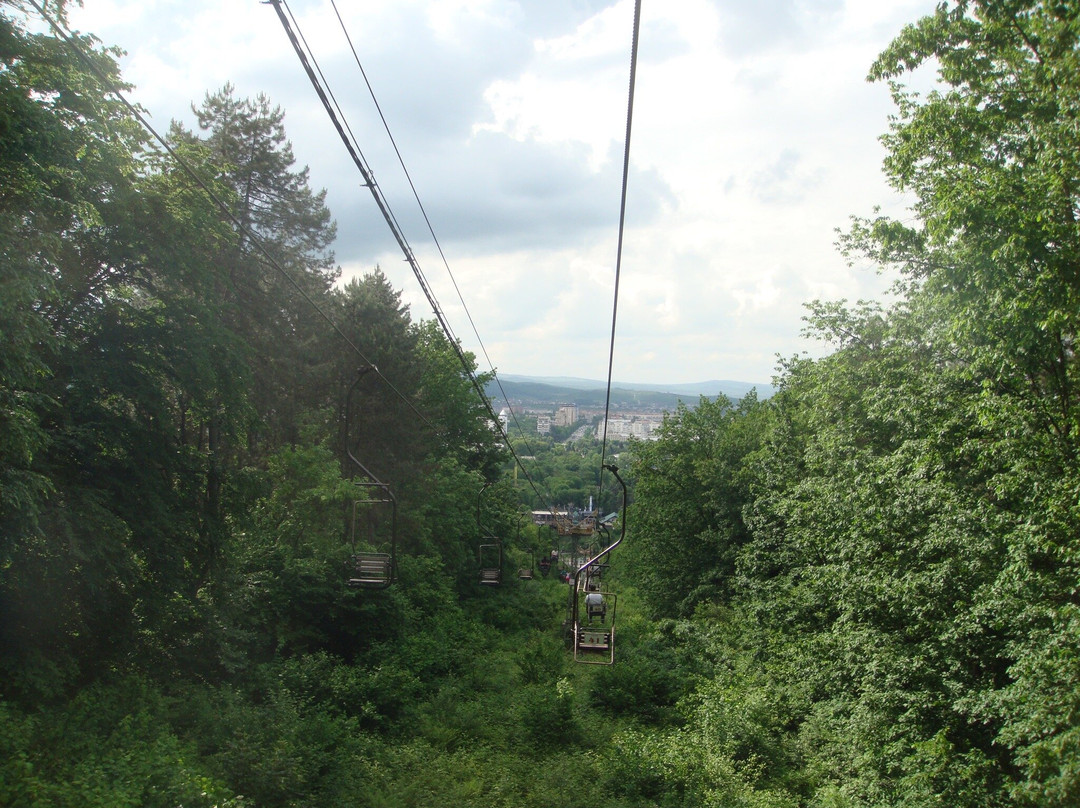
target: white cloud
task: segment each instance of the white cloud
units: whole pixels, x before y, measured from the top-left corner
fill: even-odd
[[[644,3],[616,350],[616,376],[639,381],[686,382],[716,377],[768,382],[778,354],[813,348],[800,339],[802,303],[815,297],[879,297],[888,280],[848,266],[832,247],[835,228],[878,203],[895,212],[900,202],[880,177],[881,135],[891,108],[887,88],[864,83],[870,63],[902,25],[933,9],[935,0],[762,0],[756,3],[672,0]],[[494,366],[507,373],[602,377],[607,369],[633,6],[630,0],[372,0],[359,5],[337,3]],[[310,165],[313,185],[328,188],[328,201],[339,223],[338,257],[349,275],[380,263],[419,316],[430,316],[426,301],[326,119],[271,7],[254,0],[88,0],[70,13],[74,24],[128,50],[123,72],[160,128],[175,116],[191,122],[189,104],[231,80],[245,96],[264,91],[287,111],[286,124],[300,163]],[[480,353],[456,293],[427,234],[329,2],[296,0],[290,3],[438,297],[465,346]]]

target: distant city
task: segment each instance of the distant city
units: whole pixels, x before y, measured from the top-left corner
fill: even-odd
[[[571,439],[580,439],[593,432],[598,439],[605,437],[605,427],[602,410],[583,409],[574,404],[565,404],[560,406],[552,413],[548,410],[539,410],[524,408],[515,411],[536,418],[536,433],[546,435],[550,434],[553,426],[558,427],[572,426],[580,421],[587,421],[571,435]],[[653,430],[662,423],[664,412],[623,413],[620,418],[607,418],[606,434],[608,438],[625,439],[632,437],[644,440],[653,440]],[[503,407],[498,415],[505,431],[509,431],[511,413],[509,407]],[[599,416],[599,422],[594,428],[593,424]]]
[[[688,385],[644,385],[613,384],[608,408],[606,383],[567,377],[531,377],[507,375],[489,383],[486,391],[498,410],[504,429],[508,430],[512,415],[523,415],[536,418],[536,433],[551,434],[553,428],[563,428],[582,423],[571,435],[570,439],[580,439],[592,432],[598,439],[605,436],[604,413],[608,410],[606,433],[607,438],[651,440],[665,413],[673,411],[682,403],[689,407],[695,406],[702,396],[713,398],[722,395],[736,400],[753,391],[762,399],[772,394],[772,386],[730,381],[714,381]]]

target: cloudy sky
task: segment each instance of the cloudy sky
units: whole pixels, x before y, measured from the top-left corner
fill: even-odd
[[[814,299],[882,299],[891,281],[866,265],[849,266],[835,248],[836,228],[876,207],[903,217],[905,205],[882,180],[880,136],[893,110],[887,87],[864,81],[872,60],[904,25],[933,10],[932,0],[644,0],[613,376],[621,382],[684,383],[721,379],[769,383],[779,356],[827,350],[800,337],[804,303]],[[450,266],[451,279],[419,213],[329,0],[287,0],[454,331],[481,365],[504,373],[601,379],[607,376],[633,12],[633,0],[337,0],[338,9]],[[230,81],[244,97],[265,93],[286,111],[286,127],[299,164],[310,166],[312,186],[325,189],[340,232],[335,251],[345,279],[380,265],[420,319],[432,317],[427,302],[306,78],[272,7],[255,0],[86,0],[69,14],[71,26],[124,49],[123,74],[161,132],[175,118],[193,125],[190,105]]]

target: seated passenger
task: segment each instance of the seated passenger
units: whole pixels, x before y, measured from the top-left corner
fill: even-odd
[[[606,616],[606,606],[603,596],[599,592],[593,591],[587,594],[585,598],[586,610],[588,620],[590,621],[595,617],[599,617],[602,624],[605,620]]]

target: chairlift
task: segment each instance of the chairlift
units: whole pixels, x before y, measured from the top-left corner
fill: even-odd
[[[610,563],[595,561],[586,565],[584,584],[586,591],[599,587],[604,573],[610,567]]]
[[[358,541],[358,525],[362,517],[361,508],[374,503],[385,503],[386,500],[359,499],[353,502],[352,527],[352,539],[353,553],[349,560],[350,573],[346,584],[351,588],[382,588],[389,585],[393,578],[393,554],[388,552],[379,552],[357,551]],[[374,534],[375,522],[374,518],[369,518],[369,545],[374,544]],[[368,516],[373,516],[369,509]]]
[[[351,524],[352,553],[349,560],[346,584],[349,588],[366,589],[383,589],[388,587],[396,580],[396,547],[397,503],[388,485],[380,481],[357,458],[350,444],[350,420],[352,397],[361,380],[374,367],[368,366],[359,369],[357,377],[348,390],[345,407],[345,441],[347,457],[363,472],[364,477],[355,482],[356,487],[365,489],[365,497],[354,500]],[[390,538],[379,543],[376,537],[377,513],[385,513],[389,509],[390,518]],[[360,519],[366,515],[369,522],[364,550],[359,549],[361,542]],[[375,549],[381,543],[383,550]]]
[[[533,570],[535,558],[535,554],[531,550],[528,554],[529,558],[529,563],[527,567],[518,568],[518,578],[522,580],[532,580],[534,576]]]
[[[480,544],[479,549],[479,582],[484,585],[495,586],[501,584],[502,572],[502,547],[500,542],[493,544]]]
[[[478,495],[477,502],[477,522],[481,542],[478,549],[479,583],[486,586],[499,586],[502,581],[502,543],[489,529],[485,528],[481,520],[481,501],[484,493],[491,483],[485,483]]]
[[[613,664],[614,660],[617,597],[615,593],[601,590],[599,580],[607,567],[610,554],[625,538],[626,522],[627,488],[615,465],[605,465],[604,468],[612,472],[622,487],[623,495],[621,530],[618,538],[583,562],[576,571],[571,592],[571,624],[574,661],[589,664]]]
[[[596,664],[612,664],[614,660],[615,634],[615,624],[617,597],[615,593],[595,590],[584,595],[585,619],[577,621],[574,630],[574,659],[578,662]]]

